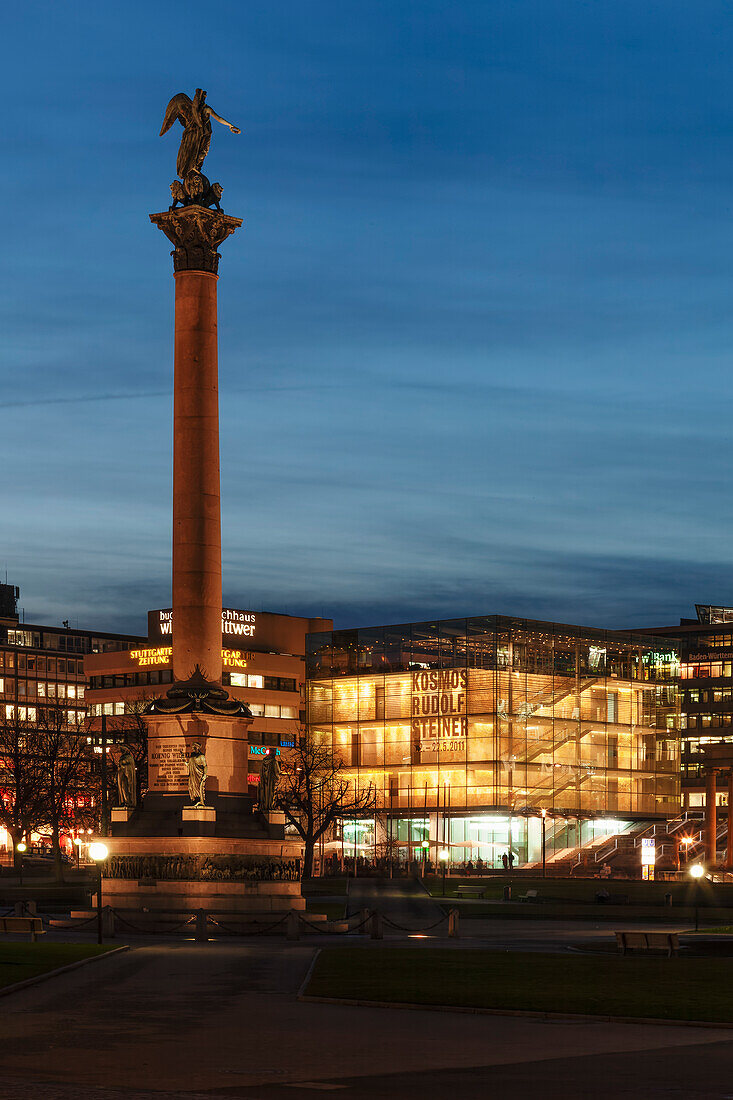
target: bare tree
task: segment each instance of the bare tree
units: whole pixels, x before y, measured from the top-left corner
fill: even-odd
[[[376,790],[372,784],[362,791],[345,775],[343,761],[334,753],[329,742],[315,738],[311,733],[301,733],[296,746],[282,763],[275,803],[304,841],[304,878],[312,875],[314,855],[316,843],[337,819],[356,818],[372,811],[376,804]]]
[[[26,709],[7,705],[0,713],[0,822],[12,839],[14,861],[17,866],[19,859],[17,844],[44,822],[43,772],[37,746],[37,733],[35,722],[19,716],[28,713]],[[31,707],[31,712],[35,719],[35,710]]]
[[[35,735],[35,745],[41,772],[42,820],[51,829],[52,849],[57,879],[63,879],[63,864],[60,843],[61,830],[70,829],[91,816],[97,819],[99,807],[94,781],[88,719],[82,724],[71,723],[66,708],[57,705],[38,708]],[[94,808],[87,806],[91,799],[97,803]]]

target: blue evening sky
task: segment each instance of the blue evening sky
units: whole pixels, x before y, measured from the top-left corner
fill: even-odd
[[[203,86],[213,107],[243,128],[239,138],[217,124],[205,172],[224,186],[224,209],[245,219],[245,229],[222,247],[220,302],[224,596],[231,606],[333,616],[341,626],[498,612],[603,626],[656,625],[691,613],[693,602],[733,602],[733,507],[730,420],[733,407],[733,3],[710,0],[461,0],[364,0],[27,2],[5,7],[2,82],[4,102],[0,568],[21,587],[26,619],[142,632],[145,610],[169,603],[173,282],[168,243],[147,217],[168,204],[180,129],[157,137],[169,96]]]

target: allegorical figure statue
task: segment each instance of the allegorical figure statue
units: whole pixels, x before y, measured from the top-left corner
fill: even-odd
[[[136,770],[134,756],[127,745],[122,745],[116,761],[116,777],[118,793],[118,802],[121,807],[134,808],[137,800],[136,777]]]
[[[279,760],[272,749],[262,762],[259,792],[259,809],[265,813],[273,809],[277,784],[281,769]]]
[[[180,181],[174,181],[171,185],[173,202],[171,209],[179,202],[183,205],[219,206],[222,190],[218,182],[212,185],[201,171],[204,160],[209,150],[212,134],[211,117],[215,119],[230,129],[233,134],[241,133],[240,129],[222,117],[206,103],[206,92],[197,88],[193,100],[185,93],[179,93],[172,98],[167,106],[160,136],[164,135],[177,119],[184,128],[177,160],[177,171]]]
[[[192,805],[198,807],[205,807],[205,788],[207,776],[207,763],[202,747],[199,743],[195,741],[188,759],[188,783],[189,795]]]

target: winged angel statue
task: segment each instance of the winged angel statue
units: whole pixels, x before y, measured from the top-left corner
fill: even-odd
[[[233,134],[240,134],[241,130],[221,116],[206,103],[206,91],[197,88],[193,100],[185,93],[178,93],[172,98],[167,106],[160,134],[162,137],[178,120],[184,128],[177,159],[177,171],[179,179],[170,184],[173,202],[170,209],[174,209],[178,203],[185,206],[194,204],[209,207],[213,205],[220,209],[219,200],[223,191],[219,183],[211,184],[201,171],[204,160],[209,150],[212,134],[211,117],[215,119],[230,129]]]

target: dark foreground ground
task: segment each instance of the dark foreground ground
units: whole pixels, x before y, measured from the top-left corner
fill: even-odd
[[[709,1028],[560,1021],[416,1010],[375,1009],[300,1002],[295,998],[317,948],[312,941],[291,944],[259,940],[202,944],[188,942],[146,943],[0,1000],[0,1097],[4,1100],[77,1100],[135,1100],[140,1097],[224,1098],[240,1096],[274,1100],[334,1091],[348,1098],[484,1100],[488,1097],[594,1098],[647,1097],[723,1098],[733,1096],[733,1031]]]

